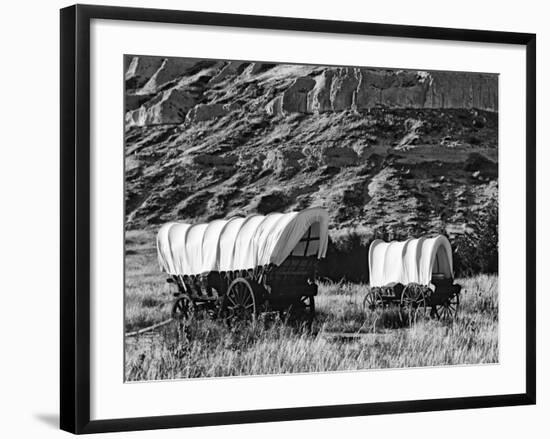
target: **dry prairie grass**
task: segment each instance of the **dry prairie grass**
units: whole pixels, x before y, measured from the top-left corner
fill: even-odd
[[[395,308],[377,311],[364,310],[362,303],[368,285],[348,283],[321,283],[316,301],[317,316],[311,328],[297,323],[286,322],[278,314],[270,313],[263,315],[254,323],[229,326],[223,322],[205,317],[196,319],[183,333],[172,323],[153,334],[126,338],[125,355],[125,377],[130,381],[230,376],[320,372],[352,370],[490,363],[498,362],[498,277],[494,275],[478,275],[470,278],[457,280],[463,287],[459,316],[453,321],[440,321],[428,318],[420,318],[410,326]],[[133,233],[128,235],[128,246],[126,274],[125,325],[128,332],[169,318],[171,293],[165,287],[165,277],[158,272],[155,249],[148,244],[151,240],[147,234]]]

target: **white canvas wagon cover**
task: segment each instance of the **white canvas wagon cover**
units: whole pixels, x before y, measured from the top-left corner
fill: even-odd
[[[322,208],[311,208],[299,212],[283,213],[273,213],[266,215],[254,215],[246,217],[235,217],[225,220],[217,220],[207,223],[193,225],[179,222],[171,222],[162,226],[157,235],[157,245],[158,259],[161,270],[172,275],[194,275],[203,274],[213,271],[223,271],[246,270],[271,264],[280,265],[290,254],[325,257],[328,243],[328,213]],[[309,234],[310,242],[300,241]]]
[[[453,278],[452,250],[448,239],[441,234],[432,238],[409,239],[405,241],[399,241],[385,242],[379,239],[372,242],[369,249],[369,277],[371,286],[384,286],[394,282],[403,284],[414,283],[429,286],[433,274],[438,274],[446,278]]]

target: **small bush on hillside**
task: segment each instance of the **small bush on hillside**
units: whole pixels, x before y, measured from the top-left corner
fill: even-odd
[[[368,281],[367,257],[369,241],[369,237],[354,230],[350,232],[330,237],[326,257],[321,263],[319,269],[320,276],[336,281],[343,279],[355,282]]]
[[[498,273],[498,202],[496,196],[487,205],[484,211],[479,214],[469,226],[473,230],[454,239],[452,243],[454,255],[454,266],[455,276],[470,276],[477,273]]]
[[[469,154],[463,166],[463,169],[470,172],[483,170],[487,169],[496,168],[497,164],[488,158],[484,155],[480,153],[476,152]]]

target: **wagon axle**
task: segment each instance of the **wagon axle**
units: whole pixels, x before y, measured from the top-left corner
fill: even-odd
[[[189,320],[197,308],[205,307],[214,314],[229,320],[237,319],[248,320],[256,318],[259,312],[269,308],[277,310],[288,309],[298,310],[309,319],[314,315],[315,309],[314,297],[317,293],[317,286],[314,282],[318,260],[325,257],[328,243],[328,212],[320,208],[310,208],[300,212],[278,213],[245,217],[233,217],[226,220],[217,220],[204,224],[169,223],[162,226],[157,235],[157,249],[160,269],[170,275],[169,282],[174,283],[178,289],[172,309],[172,315],[179,320]]]
[[[455,318],[457,315],[459,307],[460,285],[456,284],[452,284],[452,279],[445,282],[434,281],[435,285],[434,289],[415,283],[411,283],[405,286],[399,283],[395,283],[382,287],[371,287],[365,296],[363,304],[365,309],[372,311],[385,308],[393,305],[398,307],[404,312],[410,314],[427,314],[428,307],[430,310],[430,317],[445,320]]]
[[[445,319],[455,318],[458,311],[461,286],[453,283],[453,272],[452,249],[449,241],[443,234],[428,238],[424,237],[402,241],[385,242],[379,239],[374,240],[369,247],[368,259],[369,267],[369,276],[371,287],[364,300],[365,307],[371,310],[393,304],[398,306],[410,315],[425,314],[430,307],[430,316]]]

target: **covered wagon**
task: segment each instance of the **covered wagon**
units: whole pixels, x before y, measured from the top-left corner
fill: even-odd
[[[429,307],[431,315],[440,318],[447,318],[455,316],[458,311],[459,301],[460,285],[454,283],[452,251],[449,240],[443,234],[429,238],[410,239],[403,241],[385,242],[381,240],[375,240],[370,245],[368,257],[370,289],[365,298],[365,305],[372,309],[393,303],[400,304],[408,309],[425,311]]]
[[[183,319],[190,317],[197,307],[203,307],[215,314],[228,318],[252,319],[260,311],[268,308],[281,310],[290,307],[301,310],[312,319],[315,311],[314,296],[318,293],[315,278],[317,261],[325,256],[328,242],[328,213],[321,208],[311,208],[299,212],[279,213],[215,220],[209,223],[195,224],[173,222],[163,225],[157,234],[157,250],[160,269],[169,275],[168,281],[177,285],[172,311],[173,317]]]

